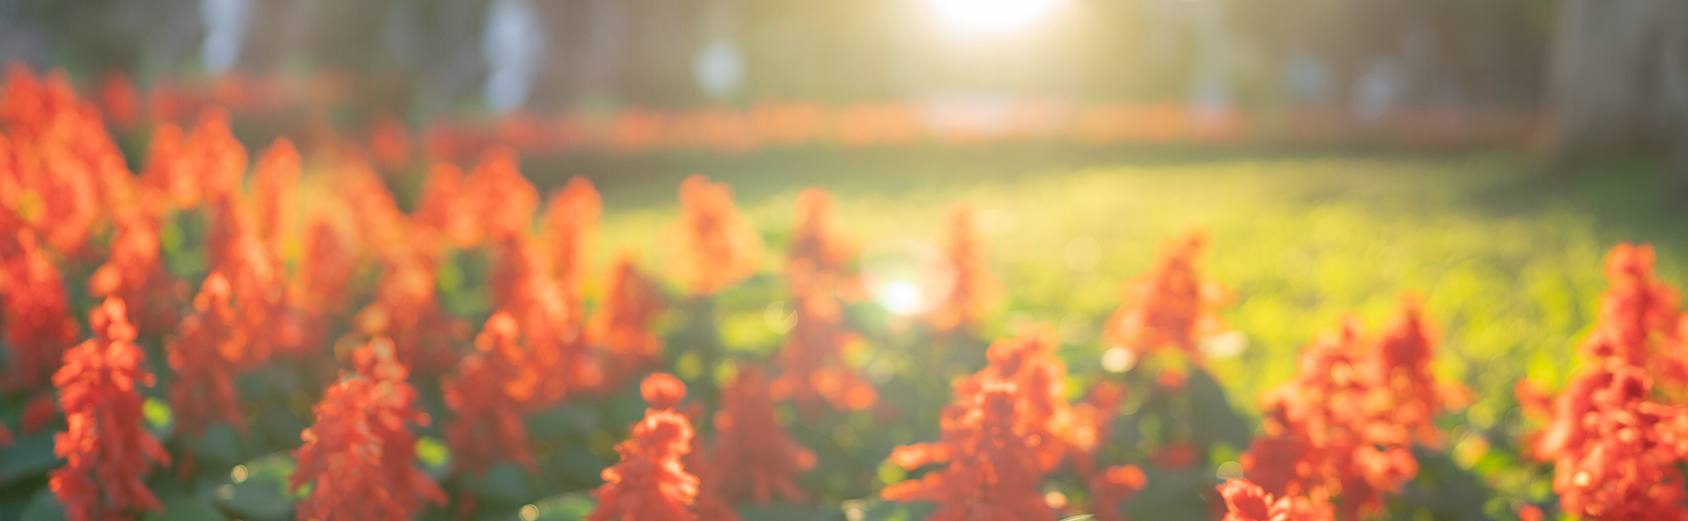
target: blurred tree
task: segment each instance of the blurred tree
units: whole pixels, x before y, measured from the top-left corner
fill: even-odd
[[[1548,143],[1561,155],[1612,148],[1661,147],[1673,152],[1673,181],[1684,196],[1688,196],[1688,28],[1688,3],[1677,0],[1562,0],[1552,44],[1549,106],[1552,118]]]

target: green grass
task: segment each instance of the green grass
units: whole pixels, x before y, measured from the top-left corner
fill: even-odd
[[[1372,332],[1384,326],[1402,294],[1420,294],[1443,334],[1438,373],[1471,388],[1477,400],[1452,423],[1488,430],[1513,421],[1511,386],[1525,375],[1558,385],[1571,370],[1573,348],[1593,319],[1605,251],[1619,241],[1650,241],[1658,247],[1662,275],[1677,285],[1688,279],[1688,214],[1668,206],[1656,189],[1657,169],[1641,162],[1586,165],[1575,176],[1551,175],[1526,156],[1471,152],[1436,156],[1370,152],[1311,154],[1232,153],[1210,158],[1181,153],[1134,157],[1057,157],[1014,151],[987,157],[896,155],[818,159],[758,158],[705,164],[695,170],[734,185],[741,206],[772,245],[782,244],[792,222],[794,195],[805,186],[824,187],[835,194],[839,223],[863,248],[867,272],[907,268],[917,245],[936,241],[947,209],[961,202],[977,208],[1004,299],[986,332],[994,336],[1030,320],[1055,324],[1074,354],[1100,355],[1099,325],[1118,302],[1121,286],[1148,267],[1165,239],[1191,228],[1210,233],[1206,270],[1234,294],[1222,315],[1228,326],[1246,336],[1248,348],[1238,357],[1210,361],[1213,370],[1240,404],[1252,408],[1260,393],[1290,378],[1298,349],[1351,313]],[[639,176],[597,178],[605,199],[599,257],[624,249],[636,251],[651,269],[662,269],[676,258],[674,189],[692,164],[649,163]],[[781,252],[770,246],[767,269],[775,270]],[[541,173],[542,184],[561,181]]]

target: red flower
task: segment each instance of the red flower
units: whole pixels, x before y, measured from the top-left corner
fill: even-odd
[[[64,363],[52,379],[59,390],[59,406],[65,413],[67,431],[56,435],[54,453],[65,460],[65,465],[51,472],[49,486],[72,521],[130,518],[140,511],[157,511],[162,507],[146,485],[144,478],[154,464],[168,464],[169,458],[160,445],[143,427],[142,402],[138,386],[152,386],[153,376],[142,367],[144,354],[133,342],[135,329],[128,323],[123,302],[109,298],[91,313],[90,321],[94,336],[65,352]]]
[[[1584,518],[1598,520],[1636,519],[1653,520],[1688,518],[1681,465],[1688,453],[1688,409],[1655,400],[1655,377],[1674,386],[1684,385],[1683,354],[1670,350],[1681,319],[1675,305],[1675,291],[1652,278],[1652,248],[1623,244],[1614,249],[1607,264],[1608,290],[1603,294],[1600,318],[1582,351],[1584,369],[1552,403],[1550,424],[1530,440],[1535,457],[1554,463],[1554,489],[1565,512]],[[1529,386],[1519,386],[1519,397],[1538,411],[1547,397]]]
[[[793,326],[776,357],[782,371],[769,390],[776,398],[793,400],[807,410],[822,401],[839,410],[863,410],[873,405],[877,399],[877,392],[867,379],[848,366],[844,357],[858,342],[858,336],[844,326],[842,310],[836,298],[831,295],[813,293],[796,295],[796,312]]]
[[[501,311],[490,318],[475,342],[476,351],[459,361],[456,376],[444,384],[446,406],[454,412],[455,420],[446,426],[446,437],[460,468],[468,472],[480,472],[495,461],[508,460],[520,464],[532,471],[537,471],[537,465],[529,449],[529,440],[523,420],[523,406],[533,399],[539,374],[531,365],[526,349],[518,343],[520,331],[515,320]]]
[[[32,389],[44,385],[59,366],[61,355],[76,338],[76,324],[68,315],[68,297],[54,261],[25,234],[20,243],[22,251],[0,261],[0,294],[4,295],[3,303],[6,342],[10,350],[7,381],[15,388]]]
[[[601,200],[592,183],[584,177],[574,177],[568,182],[562,191],[552,195],[547,208],[545,219],[550,236],[553,262],[566,291],[573,295],[581,295],[583,282],[589,270],[590,244],[601,209]]]
[[[391,338],[399,362],[419,374],[437,375],[456,365],[455,345],[460,336],[460,328],[455,320],[440,309],[436,301],[432,264],[418,255],[393,255],[386,259],[386,269],[379,282],[375,299],[358,314],[357,320],[363,333]]]
[[[1199,354],[1197,348],[1202,337],[1215,331],[1219,326],[1216,308],[1223,299],[1223,290],[1215,283],[1202,277],[1197,263],[1206,242],[1206,236],[1198,232],[1191,232],[1171,244],[1149,274],[1127,286],[1124,299],[1127,303],[1110,317],[1104,333],[1109,341],[1137,352],[1139,357],[1163,348],[1178,348],[1195,359]]]
[[[486,232],[486,239],[495,241],[527,232],[530,228],[538,205],[538,194],[535,188],[521,175],[514,152],[506,149],[495,149],[484,154],[480,162],[465,178],[462,197],[466,198],[467,209]]]
[[[819,292],[834,298],[853,299],[860,291],[860,280],[851,265],[856,253],[835,228],[832,216],[832,199],[826,191],[809,187],[797,195],[797,224],[788,248],[788,261],[787,276],[797,294]]]
[[[1091,501],[1093,513],[1099,521],[1125,521],[1125,516],[1120,513],[1120,507],[1146,485],[1146,477],[1140,468],[1134,465],[1112,466],[1089,478],[1087,485],[1092,497]]]
[[[1247,478],[1275,495],[1340,497],[1338,519],[1352,520],[1381,508],[1384,496],[1395,491],[1417,474],[1417,462],[1410,451],[1414,430],[1429,429],[1428,421],[1441,407],[1433,402],[1424,402],[1421,409],[1401,414],[1396,405],[1425,398],[1399,395],[1398,382],[1430,375],[1413,373],[1417,357],[1402,357],[1402,351],[1428,352],[1427,339],[1403,340],[1422,333],[1422,323],[1414,325],[1418,311],[1409,307],[1407,326],[1398,326],[1381,344],[1363,341],[1355,323],[1348,320],[1336,334],[1325,336],[1302,352],[1297,379],[1269,395],[1265,409],[1263,432],[1241,459]],[[1410,348],[1405,343],[1423,344]]]
[[[289,483],[295,491],[308,483],[313,485],[308,496],[298,503],[296,519],[406,519],[414,517],[427,503],[442,504],[445,496],[426,474],[416,467],[415,438],[408,427],[427,424],[428,416],[417,410],[415,391],[406,383],[407,369],[394,358],[392,343],[379,338],[353,352],[356,369],[331,386],[314,409],[316,423],[302,432],[303,445],[293,453],[299,463]]]
[[[662,339],[652,329],[652,323],[663,311],[665,304],[657,286],[639,271],[631,255],[623,254],[615,262],[611,268],[603,301],[598,307],[589,327],[588,336],[606,356],[606,368],[611,378],[618,379],[644,370],[659,362],[663,346]]]
[[[938,508],[929,519],[936,521],[1008,521],[1054,519],[1055,513],[1045,502],[1041,489],[1044,468],[1039,462],[1039,453],[1029,440],[1025,409],[1019,396],[1020,391],[1013,383],[993,381],[974,394],[969,402],[947,406],[943,419],[941,440],[933,443],[899,446],[891,453],[891,461],[908,470],[934,464],[943,465],[918,479],[890,485],[880,493],[886,499],[896,501],[929,501],[938,503]]]
[[[136,209],[119,213],[107,263],[99,267],[89,281],[89,291],[93,296],[122,298],[129,306],[139,331],[156,334],[174,326],[179,319],[176,307],[182,292],[181,284],[171,278],[161,261],[159,247],[159,223],[157,217],[144,210]]]
[[[646,379],[640,389],[650,407],[641,420],[633,426],[629,439],[615,446],[621,461],[601,472],[605,482],[594,494],[598,504],[588,517],[589,521],[683,521],[700,519],[693,509],[699,494],[699,479],[685,468],[683,460],[691,450],[694,434],[690,421],[673,409],[685,395],[684,385],[670,375],[656,374]]]
[[[243,327],[231,302],[231,289],[228,281],[220,272],[212,272],[206,279],[194,301],[194,313],[184,320],[178,330],[178,336],[167,345],[168,364],[177,377],[170,387],[169,397],[180,430],[197,435],[212,421],[220,420],[237,428],[245,428],[233,380],[241,363],[249,332]]]
[[[273,250],[280,250],[286,222],[285,214],[290,211],[291,196],[300,176],[300,157],[292,142],[285,138],[278,138],[259,158],[254,168],[254,186],[252,191],[256,216],[256,233]]]
[[[942,247],[943,261],[939,278],[941,299],[926,318],[938,331],[951,331],[976,325],[986,311],[993,283],[974,221],[974,213],[970,208],[958,207],[950,214]]]
[[[1328,521],[1334,519],[1328,503],[1324,501],[1305,497],[1289,496],[1275,496],[1268,493],[1258,485],[1246,480],[1232,479],[1217,487],[1228,509],[1221,521]]]
[[[759,367],[741,367],[736,380],[724,393],[722,409],[715,414],[716,437],[707,455],[702,477],[707,494],[731,502],[752,501],[761,505],[777,499],[790,503],[805,502],[805,495],[795,480],[796,476],[813,467],[815,460],[814,454],[794,441],[777,421],[766,378]]]
[[[724,185],[711,182],[701,175],[693,175],[684,180],[680,187],[681,218],[680,224],[686,261],[681,271],[689,278],[692,294],[700,296],[712,295],[754,273],[757,269],[762,247],[760,237],[734,206],[730,189]]]

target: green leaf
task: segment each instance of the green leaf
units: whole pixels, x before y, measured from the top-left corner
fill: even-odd
[[[232,426],[219,422],[209,425],[198,437],[189,437],[184,445],[207,466],[214,467],[230,466],[240,461],[245,451],[239,434]]]
[[[784,503],[772,503],[764,505],[756,505],[752,504],[739,506],[736,510],[744,521],[828,521],[840,518],[843,513],[837,508],[824,508],[811,505],[804,505]]]
[[[244,519],[263,521],[284,521],[291,519],[294,505],[294,495],[289,489],[289,479],[297,466],[291,456],[285,453],[272,453],[233,467],[226,481],[214,488],[213,493],[218,506]]]
[[[38,433],[32,435],[15,439],[13,444],[0,449],[0,485],[9,485],[21,481],[38,478],[60,465],[61,461],[54,453],[52,434],[46,433]]]
[[[582,521],[595,508],[596,502],[589,494],[577,492],[550,497],[530,505],[525,506],[518,510],[515,519],[519,521]]]
[[[61,505],[49,490],[44,489],[37,493],[23,511],[20,521],[66,521],[66,515]]]
[[[151,521],[157,520],[182,521],[225,521],[226,517],[211,503],[205,498],[194,496],[183,495],[161,499],[162,507],[161,511],[148,513],[144,519]]]
[[[917,521],[927,519],[935,511],[935,506],[929,503],[907,503],[886,501],[878,498],[869,498],[846,501],[840,506],[845,519],[854,520],[893,521]]]
[[[512,506],[521,504],[535,497],[530,477],[525,470],[513,463],[501,462],[489,467],[484,474],[467,476],[464,479],[466,488],[487,503],[493,505]]]

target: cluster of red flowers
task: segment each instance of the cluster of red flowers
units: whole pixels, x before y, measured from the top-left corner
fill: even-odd
[[[442,503],[446,497],[427,474],[416,466],[416,438],[409,430],[412,425],[426,425],[428,416],[418,410],[416,392],[406,381],[409,372],[395,357],[392,342],[377,338],[354,352],[355,370],[330,386],[315,408],[316,423],[302,432],[303,445],[294,452],[299,465],[291,478],[291,487],[297,490],[310,483],[310,492],[297,506],[297,519],[408,519],[419,513],[426,503]]]
[[[1218,304],[1223,301],[1224,290],[1216,283],[1203,277],[1199,269],[1198,261],[1206,243],[1206,236],[1198,232],[1190,232],[1169,245],[1149,273],[1126,287],[1123,300],[1127,303],[1110,317],[1104,329],[1104,336],[1110,342],[1131,350],[1138,356],[1168,348],[1175,348],[1195,359],[1199,359],[1198,344],[1206,336],[1218,331],[1219,325],[1217,314]]]
[[[1527,409],[1550,418],[1549,426],[1533,438],[1533,455],[1554,465],[1554,489],[1564,512],[1590,520],[1659,520],[1688,518],[1682,466],[1688,455],[1688,408],[1664,398],[1684,384],[1683,326],[1688,324],[1688,318],[1676,308],[1676,292],[1653,277],[1653,253],[1651,247],[1622,244],[1611,252],[1606,269],[1609,287],[1603,296],[1599,321],[1582,349],[1583,369],[1556,399],[1521,384],[1519,398]]]
[[[773,402],[768,392],[768,381],[762,370],[754,367],[740,368],[736,381],[723,392],[723,407],[714,417],[715,439],[704,457],[701,476],[708,495],[728,502],[749,501],[767,503],[776,499],[791,503],[802,502],[807,498],[794,480],[795,476],[813,467],[816,461],[814,454],[794,441],[778,423]]]
[[[1418,306],[1409,302],[1396,324],[1377,340],[1364,339],[1352,319],[1303,350],[1296,379],[1267,396],[1262,433],[1241,460],[1247,478],[1278,498],[1331,498],[1336,500],[1338,518],[1351,521],[1379,509],[1386,494],[1397,492],[1419,469],[1410,447],[1415,441],[1434,442],[1434,416],[1444,408],[1449,394],[1433,380],[1428,367],[1434,352],[1432,336]]]
[[[843,303],[859,294],[859,278],[854,270],[854,252],[832,225],[830,196],[820,189],[807,189],[797,199],[798,224],[789,248],[786,278],[791,287],[795,322],[776,358],[782,371],[772,384],[772,392],[780,399],[791,399],[807,409],[824,402],[839,410],[860,410],[872,406],[878,395],[870,383],[846,363],[845,357],[860,339],[844,325]]]
[[[1228,481],[1217,487],[1226,507],[1226,513],[1221,521],[1330,521],[1336,519],[1329,505],[1323,501],[1294,496],[1277,496],[1267,492],[1260,486],[1250,481],[1240,479]]]
[[[687,274],[691,292],[698,296],[712,295],[754,273],[759,267],[762,245],[761,239],[754,228],[743,218],[734,205],[730,188],[722,184],[712,182],[700,175],[693,175],[684,180],[680,186],[681,219],[679,223],[686,261],[679,271]]]
[[[1082,425],[1064,398],[1066,368],[1054,354],[1057,340],[1046,330],[1034,329],[1020,336],[997,341],[988,348],[988,367],[955,383],[955,399],[942,413],[940,441],[896,447],[889,460],[903,469],[913,470],[932,465],[942,465],[917,479],[892,485],[881,492],[885,498],[898,501],[925,501],[939,503],[932,520],[1021,519],[1053,519],[1055,514],[1041,490],[1044,477],[1071,455],[1085,473],[1097,499],[1098,517],[1119,520],[1118,505],[1146,484],[1142,471],[1132,466],[1109,467],[1096,473],[1093,450],[1099,425],[1105,425],[1107,413],[1087,415],[1094,422]],[[1118,404],[1111,396],[1092,404]]]
[[[971,208],[957,207],[949,216],[942,247],[942,262],[939,269],[941,283],[938,288],[940,299],[926,316],[928,322],[938,331],[951,331],[976,326],[983,317],[990,302],[994,282],[986,261],[986,252],[975,223],[975,213]]]
[[[529,354],[519,343],[519,329],[514,319],[501,311],[490,318],[475,342],[476,351],[461,360],[455,376],[445,384],[445,402],[457,416],[446,426],[447,438],[459,467],[470,472],[482,471],[492,462],[506,460],[518,463],[531,470],[536,470],[536,463],[528,448],[528,436],[522,419],[525,405],[532,402],[536,393],[539,375],[528,368]]]
[[[587,518],[592,521],[699,520],[695,507],[699,494],[699,478],[685,467],[684,460],[693,450],[695,434],[689,419],[675,409],[685,397],[685,385],[673,376],[659,373],[649,377],[641,384],[641,393],[649,407],[641,420],[634,425],[628,439],[615,447],[621,461],[603,471],[604,484],[596,492],[597,506]]]
[[[154,464],[169,462],[169,457],[157,440],[143,428],[141,386],[151,386],[154,376],[143,368],[144,354],[134,343],[135,329],[127,320],[125,307],[120,300],[108,299],[91,313],[90,323],[94,336],[65,352],[64,363],[52,379],[59,390],[59,404],[65,415],[67,430],[56,436],[54,453],[65,460],[65,465],[51,472],[50,487],[64,505],[69,518],[76,521],[125,518],[147,510],[157,511],[162,507],[143,479]]]

